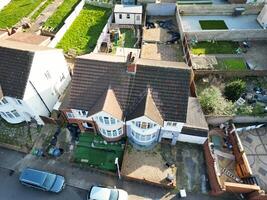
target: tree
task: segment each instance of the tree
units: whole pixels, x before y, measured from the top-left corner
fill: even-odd
[[[225,97],[229,100],[234,101],[238,100],[242,94],[243,93],[246,91],[246,82],[240,79],[232,81],[228,83],[227,83],[225,87],[224,92]]]

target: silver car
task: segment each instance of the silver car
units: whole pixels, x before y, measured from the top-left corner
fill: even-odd
[[[64,189],[65,185],[65,178],[62,176],[43,171],[38,170],[29,168],[27,168],[23,170],[19,178],[19,181],[24,185],[42,190],[47,191],[58,193]]]
[[[128,193],[125,191],[120,189],[112,188],[108,188],[100,186],[92,186],[87,196],[87,200],[128,200]]]

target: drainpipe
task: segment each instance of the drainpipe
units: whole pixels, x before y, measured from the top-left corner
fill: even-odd
[[[48,107],[43,99],[35,87],[31,81],[29,81],[29,82],[35,91],[42,102],[45,107],[49,113],[50,116],[51,114],[51,113]]]

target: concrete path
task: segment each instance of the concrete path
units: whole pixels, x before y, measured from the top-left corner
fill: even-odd
[[[46,21],[56,10],[64,0],[53,0],[55,1],[51,3],[51,4],[46,7],[36,20],[32,26],[30,30],[31,32],[35,32],[39,30]]]

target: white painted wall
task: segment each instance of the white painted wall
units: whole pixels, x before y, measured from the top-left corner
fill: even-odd
[[[142,23],[142,14],[137,14],[129,13],[130,18],[127,18],[127,13],[119,13],[114,13],[115,17],[115,23],[118,24],[126,24],[137,25],[141,25]],[[120,14],[121,14],[122,18],[120,20]]]
[[[12,0],[0,0],[0,10],[1,10]]]
[[[38,124],[42,125],[44,124],[40,117],[37,115],[35,113],[25,101],[16,99],[16,98],[9,97],[5,96],[4,98],[9,102],[6,104],[4,104],[1,100],[0,103],[0,113],[1,117],[11,124],[15,124],[20,123],[24,121],[30,122],[31,121],[31,117],[35,119],[36,120]],[[16,116],[10,111],[15,110],[19,115],[20,116]],[[13,117],[8,116],[7,113],[8,111]]]
[[[179,134],[178,139],[178,141],[192,143],[200,144],[204,144],[204,143],[207,139],[207,137],[203,137],[188,135],[184,134],[180,133],[182,134]]]
[[[265,29],[267,29],[267,5],[265,5],[260,13],[257,18],[257,20],[261,26]]]
[[[26,88],[23,99],[27,104],[31,106],[32,110],[37,114],[35,115],[48,116],[49,112],[37,94],[32,85],[33,84],[36,89],[51,112],[58,99],[63,93],[70,81],[70,77],[67,64],[61,50],[47,50],[45,51],[40,51],[35,53],[33,60],[28,82]]]

